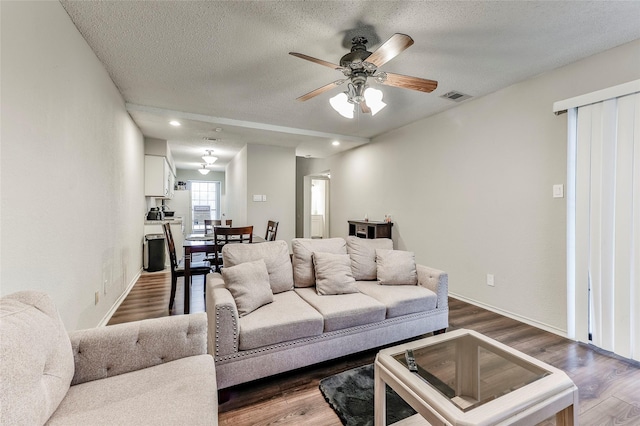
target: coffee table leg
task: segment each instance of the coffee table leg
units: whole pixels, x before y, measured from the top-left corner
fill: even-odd
[[[577,419],[575,419],[575,414],[573,404],[556,414],[556,426],[572,426],[577,423]]]
[[[386,385],[384,381],[383,381],[379,372],[379,368],[377,364],[374,364],[374,426],[384,426],[386,423],[386,402],[385,391]]]

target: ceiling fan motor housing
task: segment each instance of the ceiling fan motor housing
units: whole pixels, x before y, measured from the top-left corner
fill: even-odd
[[[366,43],[369,41],[364,37],[359,36],[352,39],[352,46],[351,51],[342,57],[340,61],[340,65],[345,68],[349,69],[358,69],[363,68],[363,63],[372,53],[366,50]]]

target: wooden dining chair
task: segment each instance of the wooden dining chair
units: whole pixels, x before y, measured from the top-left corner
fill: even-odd
[[[204,220],[205,230],[205,235],[212,234],[213,234],[215,225],[216,226],[220,226],[222,221],[218,220],[214,220],[206,219]]]
[[[170,258],[171,276],[171,289],[169,305],[169,310],[173,309],[178,277],[184,277],[184,259],[178,260],[176,255],[175,244],[172,235],[169,222],[162,225],[167,243]],[[201,262],[190,262],[190,273],[192,277],[195,275],[204,275],[204,285],[206,289],[206,275],[211,272],[211,267],[209,261],[205,261]],[[184,286],[191,285],[191,282],[187,283],[185,281]]]
[[[214,235],[214,228],[222,226],[222,220],[205,220],[205,235]],[[212,253],[207,253],[206,260],[210,262],[212,265],[217,264],[217,260],[220,255],[217,250]],[[232,219],[226,219],[225,222],[225,226],[232,226]]]
[[[265,237],[266,242],[267,241],[275,241],[276,239],[277,231],[279,223],[280,222],[269,220],[267,226]]]
[[[253,226],[246,226],[244,227],[218,227],[214,228],[214,235],[215,247],[214,251],[215,256],[212,260],[216,271],[219,272],[222,265],[222,256],[221,252],[224,245],[232,243],[253,243]]]
[[[222,220],[210,220],[206,219],[204,220],[205,226],[205,235],[208,234],[213,234],[214,230],[213,232],[214,227],[221,226],[222,224]],[[232,219],[227,219],[229,220],[225,220],[225,225],[228,226],[232,226]]]

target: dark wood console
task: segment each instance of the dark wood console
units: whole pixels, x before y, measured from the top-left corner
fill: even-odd
[[[392,229],[393,223],[391,222],[355,220],[348,220],[349,228],[349,235],[353,235],[362,238],[374,239],[377,238],[392,238]]]

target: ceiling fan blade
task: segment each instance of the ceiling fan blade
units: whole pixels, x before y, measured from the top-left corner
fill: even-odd
[[[296,100],[300,101],[304,101],[308,100],[329,90],[343,83],[346,80],[338,80],[333,82],[312,91],[308,93],[297,98]]]
[[[410,36],[404,34],[396,33],[391,37],[365,60],[379,67],[392,59],[412,45],[414,42]]]
[[[380,83],[386,85],[403,88],[429,93],[436,89],[438,84],[437,81],[408,76],[392,73],[385,73],[387,78],[381,81],[377,80]]]
[[[336,70],[341,70],[344,68],[340,66],[336,64],[335,64],[303,54],[294,52],[289,52],[290,55],[303,59],[322,65]]]
[[[369,114],[372,112],[371,110],[366,103],[366,101],[362,101],[361,103],[360,101],[360,106],[362,113]]]

